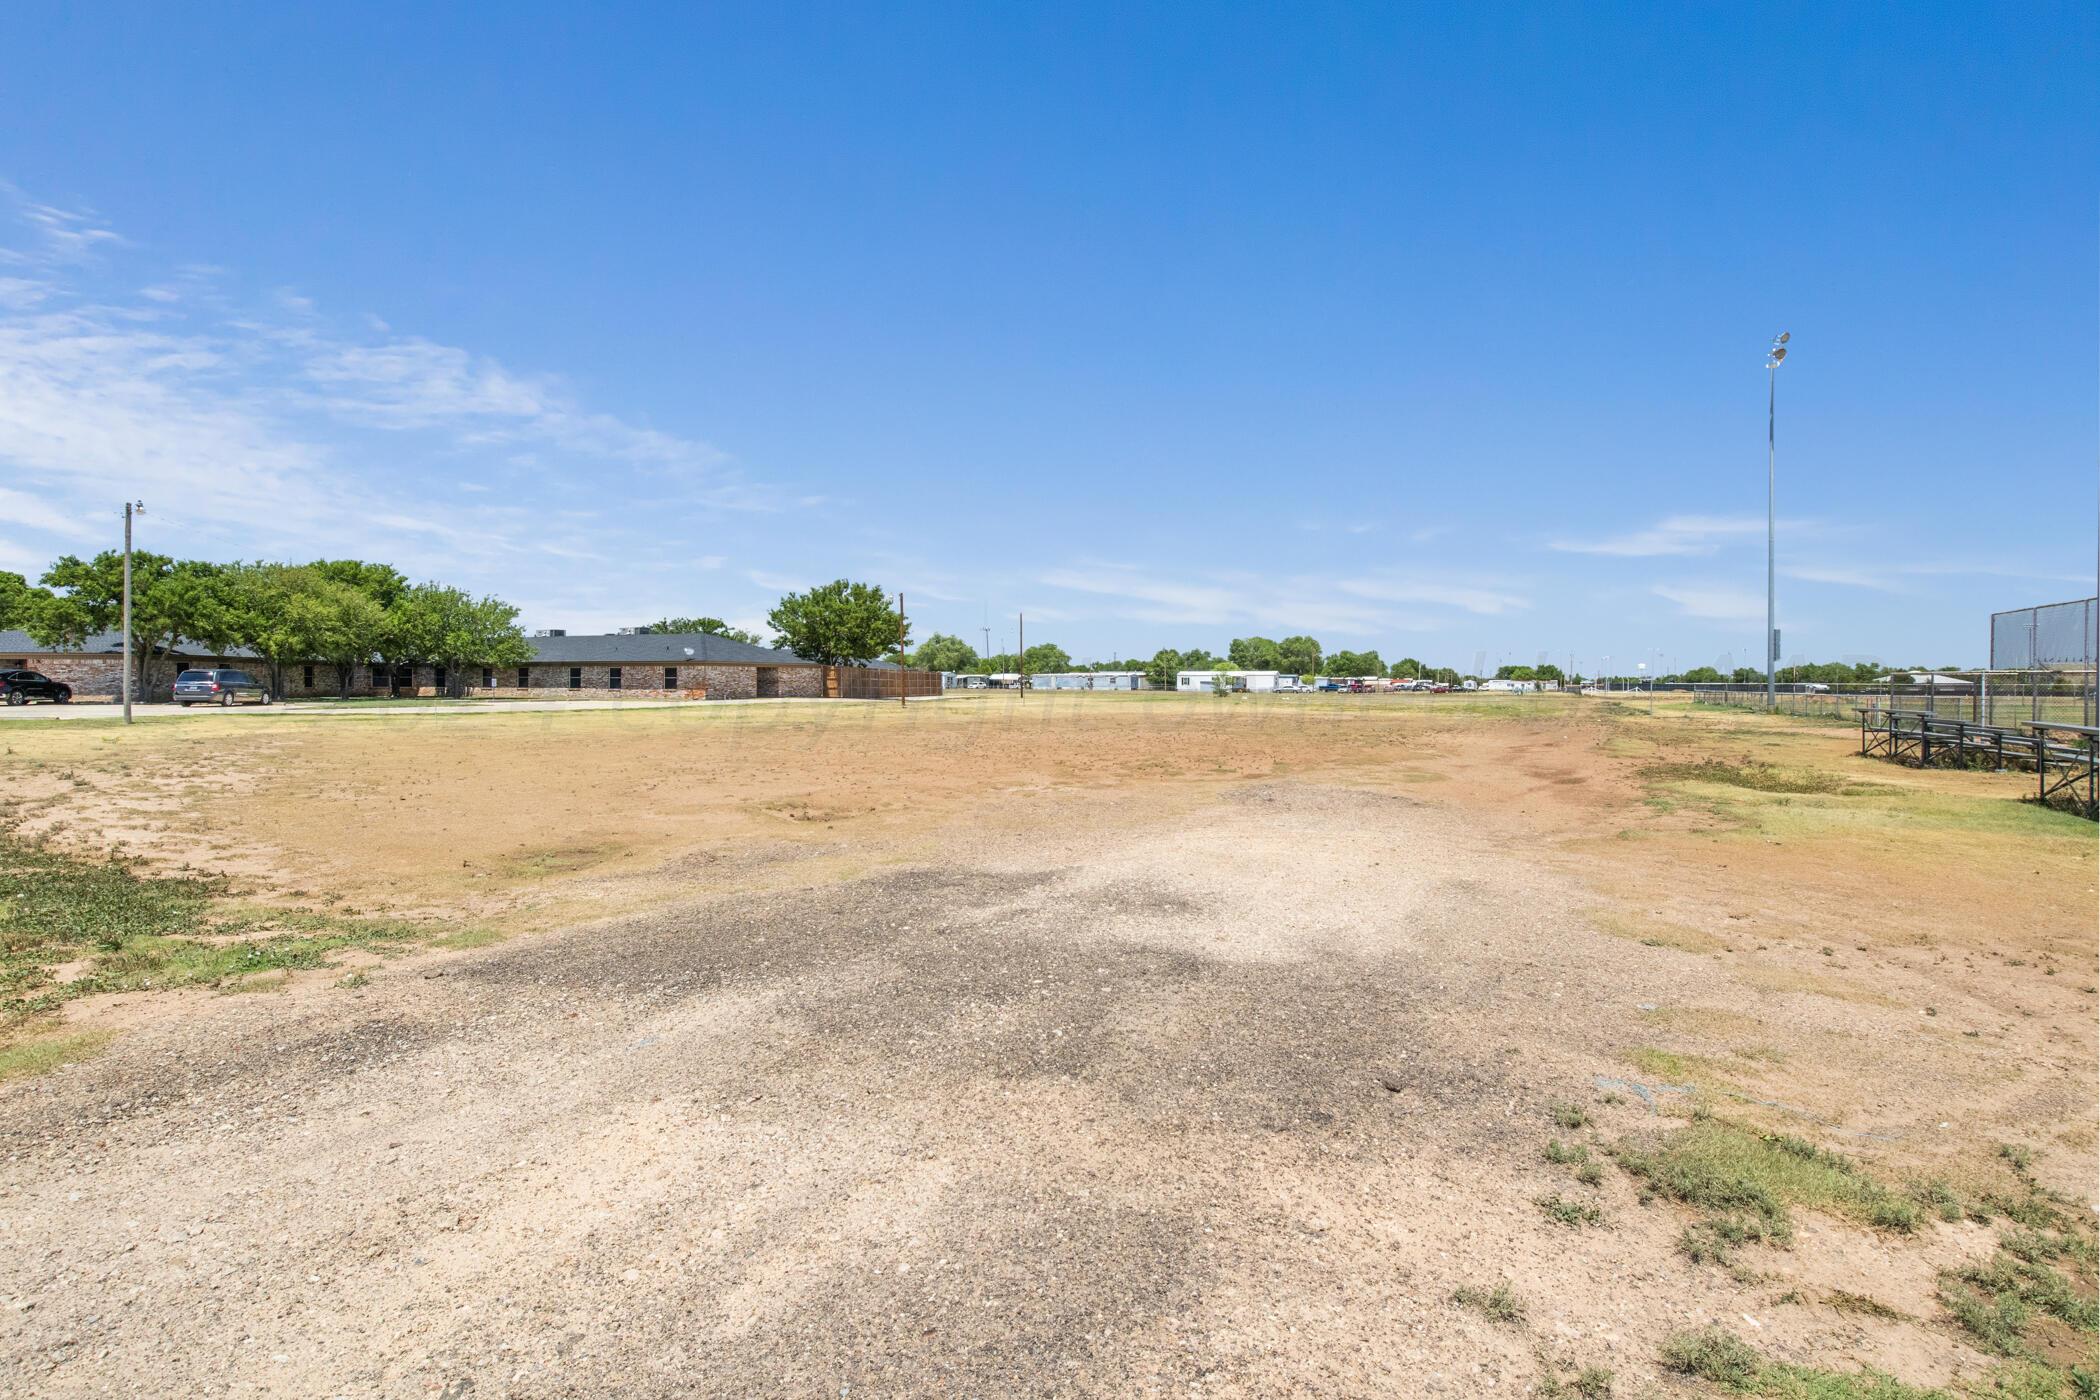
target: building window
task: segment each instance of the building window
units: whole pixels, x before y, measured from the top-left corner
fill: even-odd
[[[488,667],[484,667],[482,674],[482,687],[486,689],[494,687],[494,673],[493,668]]]
[[[530,684],[529,675],[529,668],[520,666],[517,671],[517,689],[528,689]]]
[[[569,673],[569,688],[573,690],[582,689],[582,667],[571,667]]]
[[[445,690],[447,678],[447,668],[443,666],[435,666],[433,670],[433,687],[441,693]]]
[[[315,667],[311,665],[304,665],[303,670],[303,688],[310,690],[315,687]]]
[[[374,665],[371,669],[371,686],[375,691],[386,686],[386,672],[382,666]]]
[[[663,689],[668,690],[676,690],[678,686],[678,668],[674,666],[663,667]]]
[[[622,688],[622,667],[609,667],[609,689],[618,690]]]

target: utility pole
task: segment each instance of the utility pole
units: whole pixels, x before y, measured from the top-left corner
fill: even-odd
[[[906,678],[904,673],[906,632],[905,607],[905,595],[900,591],[898,598],[898,687],[900,706],[906,705]]]
[[[125,725],[133,724],[132,709],[133,696],[132,613],[132,543],[134,514],[144,514],[143,502],[127,501],[124,507],[124,539],[121,616],[123,680],[122,684],[123,716]]]
[[[1776,531],[1774,462],[1776,453],[1776,370],[1785,360],[1790,333],[1781,333],[1773,342],[1768,354],[1768,572],[1767,626],[1765,642],[1767,686],[1766,695],[1768,713],[1776,707]]]
[[[1018,613],[1017,618],[1017,656],[1016,660],[1019,688],[1024,698],[1027,690],[1027,673],[1025,655],[1025,613]]]

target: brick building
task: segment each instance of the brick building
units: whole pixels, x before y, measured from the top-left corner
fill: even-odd
[[[452,677],[443,665],[392,666],[377,660],[353,668],[348,692],[353,696],[443,695],[458,681],[466,695],[495,698],[601,699],[619,695],[653,698],[865,697],[894,693],[890,683],[858,672],[877,669],[895,678],[896,667],[829,668],[791,653],[708,634],[636,633],[572,636],[558,632],[527,639],[535,654],[527,665],[507,667],[468,666],[464,677]],[[79,700],[115,699],[121,688],[121,638],[115,633],[96,634],[78,649],[41,647],[22,632],[0,630],[0,670],[25,666],[69,684]],[[215,654],[196,647],[180,647],[151,663],[139,699],[166,701],[176,672],[187,667],[235,667],[267,680],[267,668],[244,648]],[[325,662],[287,665],[279,698],[334,697],[341,692],[335,668]],[[910,695],[940,693],[936,674],[907,670],[901,680]]]

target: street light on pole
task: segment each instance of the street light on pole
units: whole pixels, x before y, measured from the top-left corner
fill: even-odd
[[[126,501],[124,508],[124,541],[121,614],[123,679],[122,688],[124,724],[132,724],[133,676],[131,606],[132,541],[134,514],[144,514],[145,508],[142,501]]]
[[[1790,333],[1784,332],[1777,336],[1770,347],[1766,366],[1768,370],[1768,570],[1767,629],[1765,641],[1768,712],[1776,706],[1776,661],[1777,649],[1776,608],[1776,530],[1774,462],[1776,453],[1776,370],[1785,361]]]

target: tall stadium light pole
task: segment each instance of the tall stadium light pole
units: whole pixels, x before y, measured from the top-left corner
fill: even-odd
[[[132,540],[134,515],[146,512],[142,501],[127,501],[124,507],[124,539],[121,618],[123,679],[122,683],[123,719],[126,725],[132,724],[133,674],[131,608],[132,580]]]
[[[1768,352],[1768,586],[1767,625],[1764,646],[1767,656],[1767,712],[1776,708],[1776,522],[1775,499],[1776,413],[1776,371],[1786,358],[1790,333],[1783,332],[1775,338]]]

